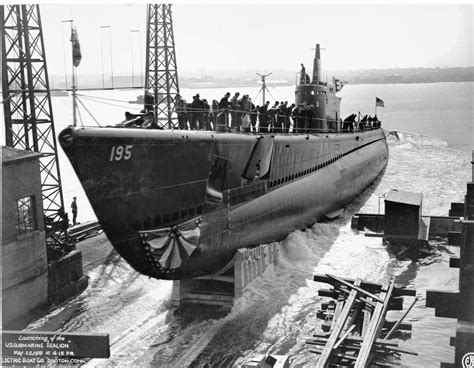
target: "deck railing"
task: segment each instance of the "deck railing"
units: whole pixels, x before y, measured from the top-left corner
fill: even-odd
[[[308,133],[349,133],[357,131],[363,131],[372,130],[380,128],[381,121],[371,122],[354,121],[349,122],[333,119],[326,119],[296,115],[278,114],[276,110],[269,109],[265,115],[254,111],[235,110],[230,108],[213,110],[212,108],[208,109],[186,108],[185,112],[177,110],[178,120],[183,119],[188,130],[210,130],[220,132],[224,132],[247,133],[251,132],[258,133],[285,133],[289,134]],[[134,119],[120,123],[119,127],[141,127],[139,120],[142,115],[145,120],[145,115],[136,114]],[[250,123],[244,127],[242,123],[242,119],[246,114],[250,119]]]

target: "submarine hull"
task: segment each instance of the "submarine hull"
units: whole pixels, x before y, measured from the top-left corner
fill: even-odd
[[[61,132],[59,141],[74,168],[100,223],[114,247],[137,271],[149,276],[164,279],[183,279],[221,273],[229,267],[237,249],[280,240],[294,230],[311,225],[326,215],[345,207],[382,173],[388,161],[388,149],[384,132],[381,128],[363,132],[332,134],[240,134],[197,131],[169,131],[134,129],[70,127]]]

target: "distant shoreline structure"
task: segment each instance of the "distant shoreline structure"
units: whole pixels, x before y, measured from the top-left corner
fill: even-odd
[[[405,84],[451,82],[474,82],[474,66],[472,67],[428,68],[409,68],[375,69],[340,71],[328,71],[322,76],[330,80],[334,74],[346,84]],[[260,80],[255,77],[255,71],[218,71],[206,70],[206,76],[200,72],[183,71],[180,75],[179,82],[181,88],[199,89],[216,88],[261,87]],[[273,80],[269,79],[267,83],[268,87],[279,86],[292,86],[295,82],[295,71],[283,71],[273,71]],[[90,74],[78,75],[80,88],[102,88],[102,79],[100,75]],[[126,74],[114,74],[114,88],[138,86],[139,77]],[[65,89],[65,75],[50,75],[50,83],[53,89]],[[106,88],[112,87],[110,76],[106,76],[104,83]]]

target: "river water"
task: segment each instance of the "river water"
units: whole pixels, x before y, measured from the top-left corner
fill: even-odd
[[[404,335],[398,335],[400,345],[419,352],[419,356],[402,355],[402,363],[407,366],[430,367],[454,360],[454,349],[449,346],[449,337],[455,335],[456,319],[434,318],[434,310],[424,306],[427,289],[457,289],[458,270],[449,268],[449,257],[459,253],[458,248],[449,246],[441,240],[431,242],[438,252],[436,256],[417,262],[397,258],[385,248],[380,238],[368,238],[350,228],[350,218],[355,212],[377,213],[380,196],[394,188],[423,193],[423,215],[447,215],[451,202],[462,202],[466,189],[466,182],[471,180],[472,119],[473,83],[435,83],[431,84],[349,85],[343,88],[342,117],[354,112],[373,114],[375,95],[385,101],[385,108],[378,108],[377,113],[386,129],[399,131],[399,140],[391,134],[388,138],[390,157],[385,174],[349,206],[341,217],[332,222],[315,224],[310,228],[291,233],[281,244],[281,257],[278,266],[268,268],[264,275],[248,288],[229,313],[213,308],[200,308],[176,310],[170,306],[171,282],[151,279],[137,274],[113,252],[100,267],[85,269],[89,277],[89,287],[84,293],[57,310],[30,325],[29,329],[105,333],[111,334],[111,359],[94,359],[87,366],[221,367],[238,366],[257,353],[289,354],[293,366],[312,366],[317,357],[305,348],[305,339],[321,326],[315,315],[322,300],[317,293],[319,288],[328,286],[311,281],[314,273],[331,273],[342,277],[361,278],[378,282],[394,277],[398,286],[414,287],[420,300],[405,320],[413,324],[411,339]],[[84,102],[102,125],[112,124],[122,119],[124,109],[131,111],[139,105],[125,105],[117,100],[133,100],[137,91],[100,91],[86,94],[108,98],[99,104],[83,97]],[[75,195],[79,198],[79,221],[93,220],[94,214],[64,154],[59,152],[66,203]],[[71,122],[70,98],[54,97],[53,104],[57,133]],[[183,90],[182,95],[189,100],[196,93],[209,100],[218,99],[227,91],[223,89]],[[292,101],[293,87],[277,87],[269,90],[275,99]],[[259,88],[242,88],[239,92],[248,94],[255,100]],[[411,304],[412,298],[406,296],[404,308]],[[394,320],[402,312],[390,312]]]

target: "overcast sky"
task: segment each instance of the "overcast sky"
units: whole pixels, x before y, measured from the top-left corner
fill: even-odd
[[[324,49],[322,52],[323,64],[327,70],[406,67],[434,67],[473,66],[473,4],[454,5],[450,4],[368,4],[364,5],[350,4],[313,4],[267,3],[255,4],[245,3],[229,5],[211,4],[179,3],[172,6],[178,69],[183,71],[194,70],[223,70],[236,69],[261,71],[294,70],[299,71],[301,61],[311,67],[315,44],[319,42]],[[40,5],[49,73],[64,73],[66,55],[68,69],[70,64],[69,24],[62,24],[63,20],[73,19],[78,31],[83,57],[78,73],[100,73],[103,59],[105,73],[110,72],[110,37],[112,41],[112,66],[114,73],[131,73],[133,60],[134,73],[140,72],[140,62],[144,71],[145,53],[146,3],[132,5],[96,4],[82,4]],[[112,27],[100,30],[102,25]],[[141,30],[134,33],[129,30]],[[132,48],[135,56],[132,60]]]

